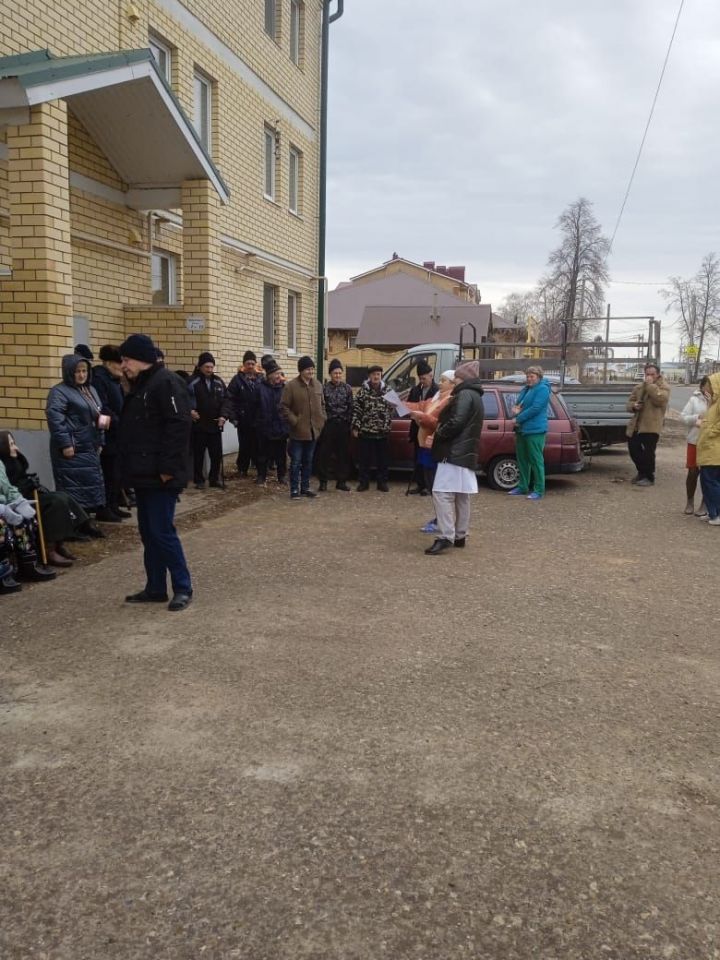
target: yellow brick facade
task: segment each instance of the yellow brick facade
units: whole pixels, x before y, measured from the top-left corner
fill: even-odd
[[[259,0],[196,0],[186,6],[175,0],[153,0],[109,6],[97,0],[0,0],[4,28],[0,41],[0,57],[47,48],[57,57],[147,47],[151,33],[171,49],[171,85],[188,118],[194,116],[194,71],[212,81],[211,156],[230,192],[230,201],[224,206],[208,180],[185,181],[180,208],[148,215],[124,203],[125,184],[106,155],[62,99],[33,107],[30,124],[0,127],[0,427],[43,429],[46,390],[59,379],[59,358],[73,346],[73,317],[87,318],[93,350],[135,331],[147,332],[164,348],[169,366],[191,370],[199,352],[209,348],[217,357],[220,374],[230,378],[248,347],[263,353],[263,288],[268,283],[277,289],[273,353],[289,372],[294,372],[296,354],[315,351],[317,305],[320,1],[304,3],[300,64],[290,58],[290,0],[277,0],[278,22],[274,40],[264,30],[264,3]],[[166,306],[151,303],[151,250],[176,256],[176,302]],[[265,128],[276,132],[276,192],[273,200],[265,197]],[[300,206],[297,213],[289,211],[289,148],[301,156]],[[287,293],[297,294],[297,350],[287,351]],[[187,316],[202,317],[206,326],[200,333],[187,330]]]

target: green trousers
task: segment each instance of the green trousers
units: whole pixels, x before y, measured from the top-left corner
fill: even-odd
[[[524,435],[516,432],[516,451],[519,473],[519,480],[518,487],[523,493],[536,492],[543,496],[545,489],[545,472],[543,452],[546,434],[538,434]]]

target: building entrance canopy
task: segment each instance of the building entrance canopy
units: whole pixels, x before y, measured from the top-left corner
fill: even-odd
[[[229,191],[174,94],[160,73],[150,50],[141,49],[70,57],[55,57],[47,49],[0,59],[0,126],[28,123],[31,106],[63,98],[127,185],[127,205],[137,209],[179,207],[181,184],[187,180],[208,179],[224,204],[229,200]]]

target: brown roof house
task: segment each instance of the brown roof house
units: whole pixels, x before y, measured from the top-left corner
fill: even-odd
[[[478,286],[465,282],[465,267],[437,267],[433,261],[417,264],[394,255],[391,260],[340,285],[328,294],[328,357],[339,357],[347,368],[365,368],[373,362],[388,366],[408,347],[431,342],[457,342],[462,323],[473,323],[478,338],[487,336],[491,321],[491,306],[479,303]],[[473,329],[467,326],[465,339],[472,339]]]

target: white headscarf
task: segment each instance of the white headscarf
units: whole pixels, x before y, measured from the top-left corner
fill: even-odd
[[[452,369],[444,371],[441,375],[440,380],[445,379],[451,381],[455,381],[455,371]]]

